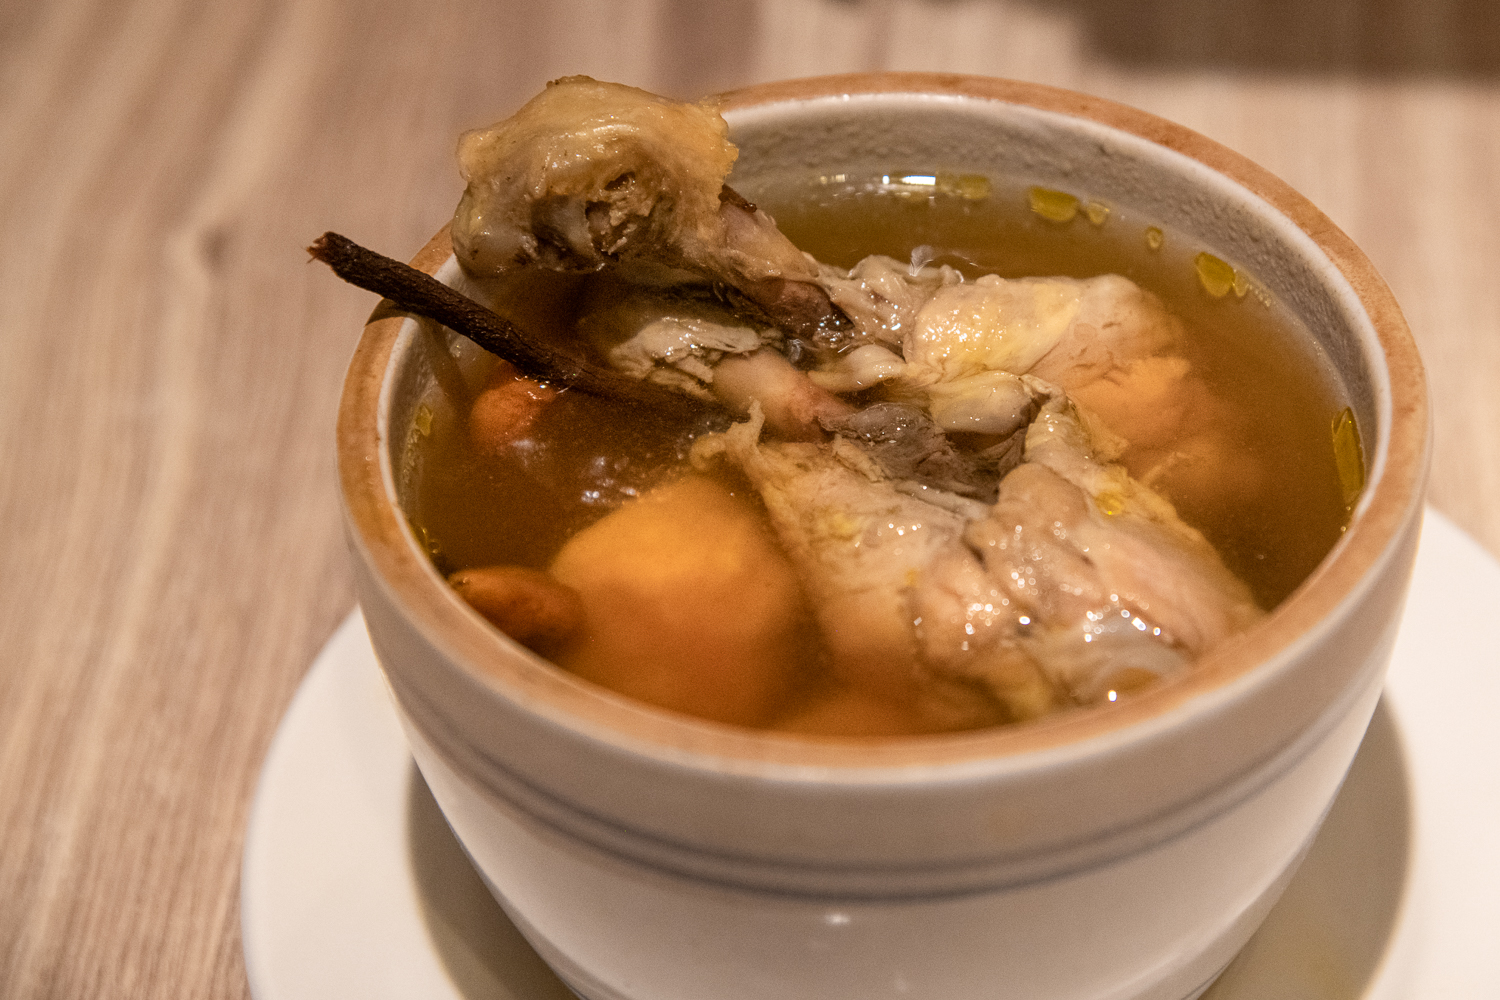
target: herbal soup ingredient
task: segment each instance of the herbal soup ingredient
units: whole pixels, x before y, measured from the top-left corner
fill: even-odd
[[[943,731],[1032,718],[1067,706],[1103,702],[1186,669],[1196,658],[1263,615],[1247,587],[1150,483],[1172,470],[1176,490],[1224,491],[1259,473],[1235,466],[1226,405],[1204,384],[1183,352],[1184,328],[1156,297],[1123,277],[1006,279],[870,256],[848,271],[819,263],[785,238],[767,215],[724,186],[737,152],[712,104],[686,104],[575,76],[555,82],[506,122],[463,136],[458,152],[467,186],[451,229],[456,253],[476,294],[500,300],[514,277],[554,272],[587,276],[568,288],[578,303],[557,348],[588,355],[629,376],[725,407],[741,421],[697,436],[682,470],[565,541],[544,575],[489,567],[455,574],[454,586],[502,629],[580,675],[654,704],[720,721],[809,732],[873,734]],[[470,429],[476,448],[502,451],[524,434],[536,410],[557,404],[546,390],[502,365],[474,407]]]

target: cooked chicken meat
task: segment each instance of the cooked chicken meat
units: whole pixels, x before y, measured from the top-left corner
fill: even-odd
[[[1245,584],[1229,572],[1202,534],[1182,521],[1169,502],[1110,461],[1120,444],[1090,433],[1068,396],[1054,389],[1026,433],[1025,461],[1001,481],[999,499],[985,518],[971,523],[964,538],[982,557],[986,570],[1028,619],[1025,646],[1044,663],[1053,681],[1080,701],[1093,702],[1111,689],[1168,676],[1262,615]]]
[[[950,698],[932,712],[959,711],[958,691],[979,689],[1000,703],[1011,717],[1027,717],[1056,703],[1096,701],[1109,692],[1174,674],[1208,647],[1261,616],[1246,587],[1227,570],[1203,536],[1178,518],[1170,503],[1109,462],[1120,442],[1090,433],[1066,394],[1032,377],[1026,384],[1042,403],[1025,433],[1024,460],[999,481],[999,500],[992,506],[962,499],[927,485],[893,480],[880,460],[879,443],[842,437],[830,445],[763,441],[758,417],[698,442],[694,458],[701,466],[720,455],[734,463],[756,487],[812,601],[838,675],[853,684],[896,697],[919,678],[945,680]]]
[[[764,533],[738,487],[695,475],[628,502],[568,543],[552,571],[586,606],[561,657],[582,673],[664,704],[723,719],[831,732],[933,731],[1030,718],[1069,704],[1090,704],[1174,673],[1263,614],[1206,540],[1150,484],[1225,446],[1232,421],[1187,361],[1183,325],[1150,293],[1122,277],[1004,279],[873,256],[842,272],[800,252],[767,217],[724,185],[737,154],[712,104],[684,104],[576,76],[554,83],[507,122],[463,136],[459,154],[467,186],[451,231],[460,263],[476,282],[536,270],[587,275],[571,300],[573,345],[622,372],[718,403],[746,419],[693,444],[693,467],[754,488],[771,526]],[[826,662],[822,682],[790,676],[785,665],[810,615]],[[717,524],[735,575],[713,583]],[[715,693],[734,683],[754,688],[744,712]],[[500,380],[493,410],[521,398],[513,378]],[[788,690],[814,688],[795,711],[778,706]],[[746,616],[744,629],[711,627],[712,615]],[[667,539],[671,553],[639,550],[649,539]]]
[[[929,729],[955,728],[993,717],[995,700],[1003,696],[971,681],[953,666],[954,657],[977,660],[1009,636],[1004,594],[989,581],[963,536],[966,525],[987,509],[979,503],[934,504],[899,489],[860,446],[841,436],[830,445],[762,441],[759,411],[724,434],[701,437],[694,448],[695,463],[709,469],[720,455],[739,467],[760,494],[778,536],[802,582],[829,653],[833,677],[848,689],[895,703],[917,703]],[[1051,689],[1033,668],[1018,684],[1011,718],[1028,717],[1051,705]],[[972,640],[952,641],[958,621],[978,629]]]
[[[576,76],[557,80],[510,118],[494,126],[465,133],[457,150],[466,187],[453,220],[452,240],[460,262],[471,275],[482,277],[528,267],[587,273],[617,268],[641,283],[718,282],[736,289],[775,321],[801,336],[816,337],[848,324],[815,281],[819,265],[784,237],[767,216],[724,185],[738,152],[728,139],[727,126],[711,103],[678,103],[637,89]]]
[[[852,407],[793,367],[778,349],[786,341],[782,330],[736,314],[718,299],[695,286],[673,288],[643,287],[613,280],[598,283],[576,324],[577,333],[614,367],[636,377],[660,382],[689,394],[718,401],[734,413],[745,414],[753,398],[761,401],[769,426],[782,437],[813,440],[822,436],[820,420],[838,419],[852,412]]]
[[[870,257],[845,274],[825,267],[821,279],[833,301],[851,317],[867,346],[835,358],[810,373],[811,380],[834,391],[849,391],[883,383],[895,397],[923,400],[934,421],[946,432],[1008,435],[1025,422],[1030,399],[1017,377],[1029,373],[1060,387],[1126,442],[1120,461],[1136,475],[1152,483],[1169,477],[1176,488],[1201,500],[1259,489],[1256,470],[1231,460],[1243,415],[1231,413],[1209,390],[1184,354],[1183,325],[1155,296],[1124,277],[1004,279],[990,274],[968,282],[950,267],[910,267],[887,257]]]

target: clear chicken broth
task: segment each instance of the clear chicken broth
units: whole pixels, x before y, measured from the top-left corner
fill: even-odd
[[[1165,476],[1155,485],[1216,548],[1230,570],[1247,582],[1261,608],[1273,608],[1305,579],[1343,532],[1349,516],[1334,454],[1332,427],[1345,404],[1330,369],[1294,318],[1252,285],[1217,297],[1208,293],[1194,260],[1201,249],[1120,209],[1078,213],[1068,222],[1051,221],[1036,212],[1026,190],[989,191],[982,197],[916,188],[884,179],[834,184],[818,178],[748,193],[803,250],[826,262],[846,267],[872,253],[955,266],[969,275],[1124,275],[1160,296],[1189,328],[1188,359],[1240,419],[1227,466],[1252,470],[1243,480],[1254,485],[1206,500]],[[442,572],[501,563],[544,567],[571,535],[685,466],[690,435],[665,430],[650,418],[580,394],[563,394],[516,446],[500,457],[480,455],[470,446],[464,426],[446,406],[435,405],[429,432],[417,438],[407,512]],[[567,328],[577,296],[576,280],[552,278],[521,291],[509,308],[518,322],[540,332]],[[487,365],[481,358],[467,377],[477,385]],[[755,499],[755,490],[736,483],[736,491]]]

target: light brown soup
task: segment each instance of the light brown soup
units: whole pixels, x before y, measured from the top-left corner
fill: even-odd
[[[1262,487],[1204,503],[1174,489],[1170,477],[1155,484],[1215,546],[1230,569],[1248,583],[1262,608],[1274,607],[1303,581],[1341,535],[1349,516],[1333,453],[1332,426],[1345,404],[1327,365],[1294,320],[1258,289],[1215,297],[1206,291],[1194,263],[1200,249],[1168,232],[1155,248],[1147,238],[1151,222],[1114,209],[1101,221],[1082,210],[1069,222],[1050,221],[1033,212],[1025,188],[975,198],[880,181],[831,184],[817,178],[771,191],[747,191],[797,244],[825,262],[847,267],[872,252],[907,260],[918,247],[930,262],[951,264],[970,274],[1087,276],[1120,273],[1158,294],[1189,329],[1188,358],[1213,389],[1242,415],[1236,458],[1260,464]],[[465,428],[439,408],[430,433],[420,436],[408,512],[442,572],[500,563],[544,567],[569,536],[684,466],[690,434],[662,429],[655,420],[579,394],[562,394],[527,435],[500,457],[485,457],[470,449]],[[568,280],[551,279],[527,291],[511,312],[524,326],[566,329],[576,290]]]
[[[1079,278],[1111,273],[1123,275],[1159,295],[1191,331],[1186,353],[1197,370],[1239,413],[1252,414],[1239,445],[1245,455],[1269,468],[1264,489],[1212,508],[1199,507],[1165,483],[1163,490],[1185,521],[1204,532],[1231,570],[1248,583],[1262,608],[1272,608],[1298,587],[1337,540],[1349,520],[1333,452],[1331,425],[1347,404],[1329,366],[1297,319],[1253,291],[1214,298],[1203,287],[1194,260],[1202,248],[1167,231],[1155,251],[1147,243],[1149,220],[1112,208],[1101,225],[1091,223],[1084,208],[1068,223],[1049,222],[1031,210],[1026,189],[995,193],[979,201],[956,195],[915,195],[910,189],[878,184],[832,186],[810,182],[800,189],[760,194],[757,201],[796,244],[825,262],[845,267],[874,252],[908,260],[914,247],[932,246],[931,263],[952,265],[972,276],[993,273],[1006,277],[1061,275]]]

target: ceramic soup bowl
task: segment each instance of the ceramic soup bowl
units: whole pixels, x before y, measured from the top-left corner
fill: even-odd
[[[347,376],[338,423],[339,472],[361,606],[420,769],[463,847],[514,921],[572,989],[589,1000],[866,1000],[877,997],[1181,1000],[1201,994],[1250,936],[1297,867],[1354,756],[1379,695],[1417,544],[1430,439],[1424,375],[1407,327],[1387,287],[1353,243],[1305,199],[1249,161],[1187,129],[1107,101],[1040,86],[971,77],[898,74],[823,78],[755,87],[726,95],[723,108],[742,155],[730,183],[750,193],[779,173],[877,175],[896,166],[995,178],[1086,195],[1159,223],[1245,271],[1301,319],[1345,389],[1362,437],[1367,482],[1347,531],[1308,579],[1250,632],[1206,657],[1188,674],[1108,709],[1076,711],[1009,728],[879,741],[804,739],[698,721],[632,701],[561,671],[498,632],[455,595],[431,564],[404,514],[421,407],[440,393],[432,359],[456,338],[385,307],[367,325]],[[413,263],[451,283],[459,272],[444,230]]]

